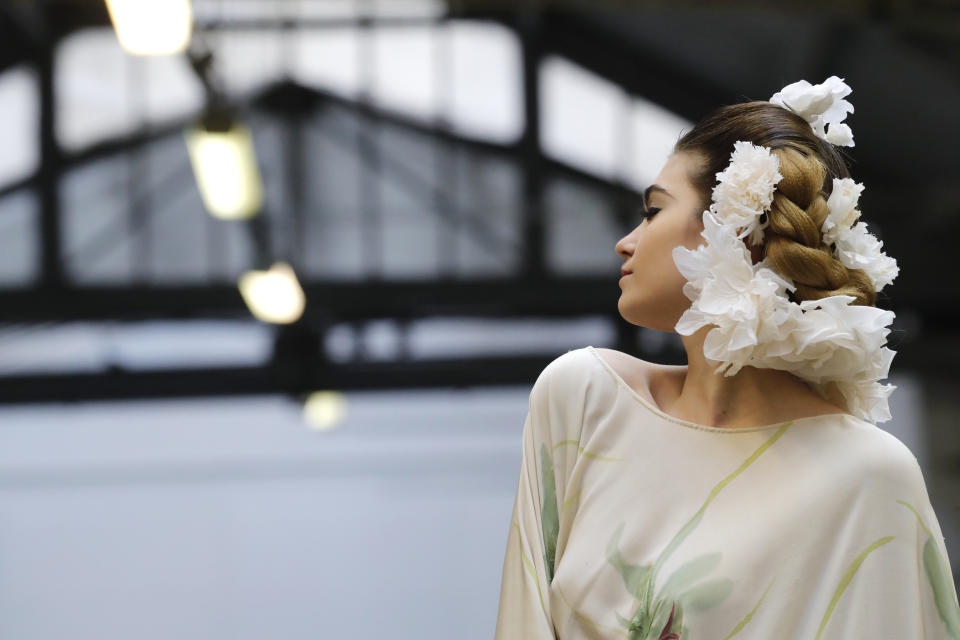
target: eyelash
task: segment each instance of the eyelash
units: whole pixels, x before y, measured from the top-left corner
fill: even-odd
[[[651,218],[657,214],[661,209],[656,207],[651,207],[649,210],[645,207],[641,207],[641,218]]]

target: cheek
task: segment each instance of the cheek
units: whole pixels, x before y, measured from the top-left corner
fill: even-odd
[[[639,239],[636,249],[638,260],[636,277],[643,284],[644,288],[652,291],[667,292],[678,289],[686,281],[677,268],[672,256],[672,249],[680,243],[677,238],[665,233],[649,233]]]
[[[679,246],[694,248],[699,245],[696,240],[688,241],[687,228],[683,222],[667,218],[638,232],[635,250],[635,271],[623,285],[618,304],[619,311],[627,321],[637,325],[668,332],[673,331],[677,320],[690,305],[690,301],[682,291],[687,281],[680,272],[673,260],[673,248]]]
[[[678,315],[689,305],[689,301],[682,291],[683,285],[687,282],[674,263],[671,250],[680,243],[673,239],[664,237],[660,234],[649,233],[639,239],[636,248],[637,255],[636,270],[622,286],[622,295],[636,311],[666,316]]]

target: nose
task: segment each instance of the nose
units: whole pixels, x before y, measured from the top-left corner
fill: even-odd
[[[634,250],[635,244],[632,237],[633,233],[632,232],[619,239],[615,246],[615,250],[618,256],[619,256],[626,260],[632,256]]]

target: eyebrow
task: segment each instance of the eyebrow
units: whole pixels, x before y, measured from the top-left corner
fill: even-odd
[[[654,192],[658,192],[672,198],[673,196],[663,187],[657,184],[652,184],[647,187],[643,194],[643,200],[645,205],[649,204],[650,195]]]

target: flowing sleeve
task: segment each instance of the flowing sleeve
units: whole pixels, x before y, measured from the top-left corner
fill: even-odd
[[[929,502],[921,502],[924,511],[914,514],[917,518],[915,534],[914,556],[918,565],[922,567],[921,592],[919,598],[922,604],[928,638],[949,638],[953,640],[960,640],[960,604],[949,558],[937,516]]]
[[[549,588],[557,562],[557,541],[560,524],[558,504],[563,504],[565,472],[577,448],[562,445],[579,442],[578,433],[568,440],[568,429],[578,428],[580,405],[570,399],[577,397],[572,386],[576,380],[578,351],[571,351],[548,364],[534,384],[529,395],[528,410],[522,431],[521,464],[504,557],[498,612],[494,640],[540,640],[556,638],[549,595]]]
[[[922,472],[917,460],[907,447],[890,436],[885,464],[869,484],[869,496],[862,501],[865,506],[855,517],[857,535],[848,537],[841,569],[830,584],[836,586],[820,628],[820,637],[869,638],[909,638],[913,640],[960,640],[960,607],[950,562],[938,518],[930,501]]]

